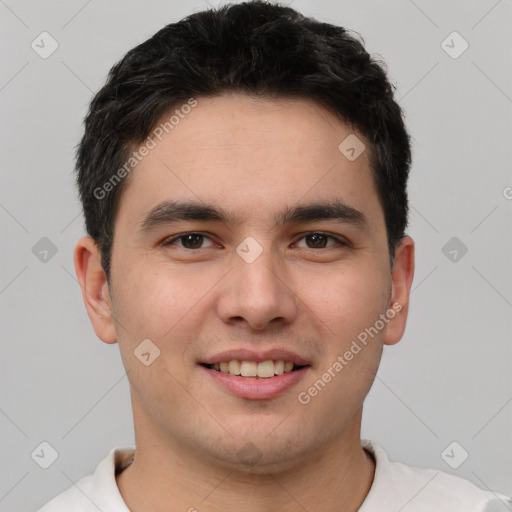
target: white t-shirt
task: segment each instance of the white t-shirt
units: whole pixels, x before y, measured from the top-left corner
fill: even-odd
[[[439,470],[413,467],[394,461],[390,461],[382,447],[374,441],[362,440],[362,447],[372,454],[376,462],[375,474],[372,486],[358,512],[505,512],[512,509],[512,500],[501,494],[482,490],[465,479],[451,475]],[[134,447],[113,448],[106,458],[100,462],[94,474],[83,478],[73,486],[44,505],[39,512],[125,512],[129,512],[116,484],[115,471],[129,465],[134,453]]]

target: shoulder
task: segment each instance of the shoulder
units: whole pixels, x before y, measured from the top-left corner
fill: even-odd
[[[505,512],[512,504],[506,496],[481,489],[466,479],[446,473],[438,469],[415,467],[396,461],[390,461],[384,449],[375,441],[363,440],[361,445],[373,455],[376,461],[376,468],[373,484],[360,512],[370,512],[377,511],[382,512],[400,509],[404,512],[412,511],[417,512],[429,512],[434,509],[438,512],[491,512],[500,510]]]
[[[130,512],[124,502],[117,486],[115,475],[116,469],[125,465],[133,455],[134,447],[113,448],[110,452],[98,465],[94,473],[81,479],[66,490],[45,504],[38,512],[99,512],[97,510],[117,512]]]

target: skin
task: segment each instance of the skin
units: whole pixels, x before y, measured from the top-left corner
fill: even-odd
[[[322,107],[309,100],[263,100],[230,93],[216,98],[197,98],[198,104],[133,170],[116,214],[110,290],[100,263],[100,253],[90,236],[80,239],[75,249],[75,265],[86,307],[97,336],[106,343],[118,343],[130,384],[137,448],[134,463],[116,478],[121,494],[131,511],[181,510],[218,511],[294,511],[298,509],[356,512],[372,485],[375,463],[360,445],[362,404],[372,385],[384,345],[395,345],[404,334],[414,267],[414,241],[405,236],[395,254],[394,267],[390,268],[385,225],[366,151],[350,162],[337,147],[353,131]],[[198,363],[203,358],[232,348],[250,348],[256,352],[275,347],[290,349],[311,362],[302,382],[274,399],[250,400],[236,397],[217,385]],[[168,199],[187,199],[220,206],[239,216],[236,223],[229,226],[216,221],[180,221],[141,235],[137,225],[154,206]],[[362,212],[368,221],[365,229],[330,219],[278,227],[273,216],[287,206],[325,199],[338,199]],[[297,394],[308,389],[351,345],[353,339],[396,302],[403,308],[306,406],[298,401]],[[162,351],[150,366],[144,366],[132,352],[147,337]],[[250,235],[264,250],[254,262],[248,263],[235,252],[238,245]],[[166,247],[160,243],[187,232],[199,232],[207,236],[197,250],[178,240]],[[327,248],[315,248],[307,234],[319,232],[346,240],[349,245],[338,245],[335,239],[325,239]],[[243,462],[237,454],[250,441],[259,461]]]

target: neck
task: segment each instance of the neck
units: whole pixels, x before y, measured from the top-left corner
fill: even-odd
[[[175,443],[158,435],[141,435],[141,430],[136,428],[136,453],[134,462],[117,477],[117,483],[121,494],[131,512],[154,512],[182,510],[192,512],[226,512],[243,509],[248,512],[261,512],[265,511],[294,512],[298,510],[320,510],[328,512],[356,512],[363,502],[370,489],[374,477],[375,465],[373,457],[362,449],[360,441],[360,430],[361,410],[354,421],[338,439],[309,457],[303,458],[289,469],[256,473],[223,467],[184,448],[182,443]]]

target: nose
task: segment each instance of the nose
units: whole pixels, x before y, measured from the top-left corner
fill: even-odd
[[[282,261],[278,261],[276,256],[271,254],[270,248],[266,248],[255,261],[249,263],[235,253],[233,261],[233,268],[222,282],[217,307],[217,314],[226,324],[245,324],[255,330],[262,330],[272,328],[291,323],[296,317],[298,309],[298,298],[293,291],[293,285]]]

